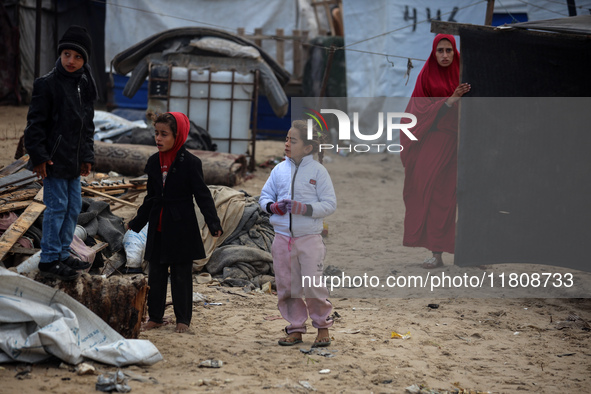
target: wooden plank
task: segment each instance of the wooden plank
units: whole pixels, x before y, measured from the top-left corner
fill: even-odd
[[[332,36],[336,36],[336,32],[332,15],[329,5],[334,5],[334,2],[325,1],[324,0],[323,5],[329,26],[330,30]]]
[[[33,248],[26,248],[15,244],[10,250],[9,252],[11,253],[27,255],[33,255],[38,252],[42,250],[41,249]]]
[[[119,184],[115,183],[111,184],[107,184],[103,183],[104,184],[96,185],[92,185],[86,186],[94,190],[100,191],[103,192],[108,190],[123,189],[140,189],[144,190],[146,189],[146,185],[141,185],[130,183],[121,183]]]
[[[294,38],[292,48],[293,46],[293,71],[292,78],[297,79],[302,79],[302,65],[301,58],[302,44],[300,38],[301,34],[301,30],[294,30],[293,33]]]
[[[111,201],[117,202],[122,204],[136,208],[140,207],[139,206],[138,204],[134,204],[129,202],[109,195],[104,193],[93,190],[90,188],[82,186],[82,191],[95,195],[106,198]]]
[[[30,188],[28,189],[21,189],[11,192],[0,195],[0,204],[4,204],[19,201],[29,200],[33,198],[38,193],[38,189]]]
[[[29,155],[25,153],[25,155],[0,170],[0,177],[2,177],[13,174],[20,170],[28,163],[29,159]]]
[[[126,190],[124,189],[110,189],[102,190],[102,188],[90,188],[93,190],[106,194],[111,196],[125,193]]]
[[[115,253],[108,259],[104,262],[104,266],[100,274],[108,277],[117,270],[123,265],[125,261],[125,257],[120,253]]]
[[[90,248],[96,253],[97,253],[108,247],[108,243],[107,242],[97,241],[97,243],[93,246]]]
[[[0,213],[10,212],[13,211],[26,208],[33,202],[30,200],[26,201],[19,201],[17,202],[0,205]]]
[[[135,201],[139,195],[143,193],[144,192],[139,190],[137,191],[129,191],[125,194],[119,197],[122,199],[132,202],[136,202]],[[124,205],[116,203],[116,204],[111,207],[111,212],[124,207]]]
[[[3,192],[12,186],[22,186],[34,182],[38,177],[34,173],[30,171],[25,169],[13,174],[0,178],[0,192]]]
[[[257,36],[262,36],[262,28],[255,28],[254,31],[254,35]],[[256,46],[262,47],[262,40],[258,38],[257,38],[253,40]]]
[[[494,5],[495,1],[493,0],[488,0],[487,8],[486,12],[485,21],[484,25],[492,25],[492,22],[494,10]]]
[[[44,190],[42,187],[37,193],[33,199],[33,201],[39,203],[43,204],[43,200]]]
[[[18,218],[15,222],[13,222],[0,238],[0,261],[4,259],[7,254],[21,236],[25,233],[38,217],[45,209],[45,205],[33,202],[26,209]]]
[[[285,48],[284,29],[278,28],[276,30],[276,60],[281,67],[284,67],[285,63]]]

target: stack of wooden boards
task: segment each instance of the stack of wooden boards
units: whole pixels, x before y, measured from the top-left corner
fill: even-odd
[[[34,279],[65,292],[90,309],[126,338],[137,338],[145,311],[147,292],[147,280],[144,275],[109,277],[125,261],[119,252],[106,259],[100,275],[83,274],[73,282],[43,279],[37,274]],[[0,171],[0,215],[13,211],[19,216],[4,232],[0,237],[0,266],[5,267],[5,262],[11,261],[11,269],[15,269],[20,263],[41,250],[37,248],[25,248],[16,243],[31,227],[45,209],[43,202],[43,189],[37,176],[24,168],[30,158],[26,155]],[[146,178],[140,178],[128,182],[122,181],[105,181],[103,177],[97,176],[101,181],[95,181],[82,187],[83,195],[109,201],[112,211],[125,206],[136,208],[140,205],[134,202],[146,187]],[[105,249],[109,244],[95,238],[96,244],[91,248],[97,253]]]

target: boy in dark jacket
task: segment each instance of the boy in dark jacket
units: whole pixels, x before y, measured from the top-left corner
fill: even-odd
[[[35,80],[32,99],[27,117],[27,126],[25,130],[25,145],[34,173],[42,179],[44,188],[43,200],[46,207],[43,218],[43,229],[39,270],[44,277],[72,280],[79,275],[79,270],[88,268],[90,264],[70,256],[70,246],[82,205],[80,176],[87,176],[94,161],[93,139],[94,129],[93,117],[94,113],[93,103],[96,98],[97,90],[87,64],[92,48],[92,42],[87,30],[79,26],[71,26],[64,34],[58,45],[59,57],[53,70],[47,74]]]

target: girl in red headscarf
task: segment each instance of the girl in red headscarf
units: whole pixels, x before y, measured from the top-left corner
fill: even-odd
[[[186,115],[176,112],[161,114],[154,122],[155,132],[155,141],[159,151],[148,159],[144,172],[148,175],[147,194],[135,217],[128,225],[131,230],[138,232],[149,222],[145,258],[150,263],[148,281],[149,286],[148,301],[149,320],[142,328],[150,329],[162,326],[166,302],[168,278],[170,270],[171,291],[178,332],[188,331],[192,315],[193,276],[192,275],[193,261],[206,257],[193,202],[194,198],[203,215],[212,236],[217,237],[223,233],[212,196],[204,181],[201,160],[187,151],[184,146],[190,130],[190,122]]]
[[[458,109],[458,100],[471,89],[468,83],[459,83],[460,54],[457,49],[454,37],[450,35],[439,34],[435,38],[430,56],[420,73],[406,112],[411,113],[417,117],[417,125],[409,130],[417,137],[418,141],[412,141],[401,131],[400,138],[402,147],[401,159],[405,169],[405,179],[403,195],[406,208],[403,246],[424,247],[430,250],[433,256],[424,261],[422,267],[428,269],[443,266],[442,252],[454,253],[455,240]]]

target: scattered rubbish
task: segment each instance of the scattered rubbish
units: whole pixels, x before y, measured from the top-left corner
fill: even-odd
[[[518,335],[521,333],[517,331],[516,333],[515,331],[513,335]]]
[[[344,330],[336,331],[340,333],[351,334],[357,334],[361,332],[359,329],[352,329],[350,330]]]
[[[334,311],[332,315],[329,317],[333,320],[336,320],[341,318],[341,315],[336,311]]]
[[[431,303],[432,304],[428,304],[427,306],[432,309],[437,309],[439,308],[439,304],[435,304]]]
[[[418,385],[414,384],[412,386],[406,387],[406,392],[409,394],[419,394],[421,390],[421,389]]]
[[[318,372],[321,374],[328,374],[332,371],[329,369],[323,369]]]
[[[141,264],[143,260],[145,248],[147,242],[148,224],[146,224],[139,233],[137,233],[130,229],[126,231],[123,237],[123,245],[126,256],[126,267],[135,268],[141,268]]]
[[[299,381],[298,383],[303,387],[310,390],[316,391],[316,389],[307,381]]]
[[[137,381],[144,383],[150,382],[154,384],[157,384],[158,382],[155,378],[151,377],[145,377],[139,374],[137,374],[128,370],[127,369],[124,373],[129,379]]]
[[[321,233],[322,237],[328,237],[329,231],[329,224],[323,222],[323,229]]]
[[[458,382],[453,383],[453,385],[458,388],[452,390],[439,388],[437,389],[430,388],[423,384],[418,385],[414,384],[410,386],[405,388],[407,394],[490,394],[492,391],[484,391],[469,389],[462,388]],[[391,383],[391,381],[385,381],[382,383]]]
[[[199,386],[219,386],[220,384],[220,382],[218,380],[214,379],[198,379],[196,385]]]
[[[577,353],[565,353],[563,354],[558,354],[557,357],[561,357],[572,356],[576,354]]]
[[[335,356],[335,353],[339,350],[331,350],[315,348],[305,349],[307,348],[300,348],[300,352],[305,354],[308,355],[316,355],[321,356],[327,358],[331,358]]]
[[[76,367],[76,371],[77,375],[90,375],[94,374],[96,370],[95,367],[87,363],[81,363]]]
[[[126,393],[131,391],[131,388],[127,384],[127,378],[120,369],[117,372],[105,374],[98,375],[96,386],[95,385],[96,390],[106,392],[114,392]]]
[[[581,329],[587,331],[591,330],[591,326],[583,319],[578,316],[573,314],[569,314],[565,321],[560,321],[556,322],[557,329],[572,328]]]
[[[203,272],[196,276],[196,280],[198,284],[206,284],[212,282],[212,278],[211,274]]]
[[[203,295],[197,292],[193,292],[192,301],[195,302],[206,302],[207,299],[206,296]]]
[[[364,311],[368,310],[375,311],[379,310],[379,308],[359,308],[353,307],[352,310],[355,311],[363,310]]]
[[[283,319],[283,317],[278,315],[274,315],[270,316],[265,316],[263,319],[268,321],[277,320]]]
[[[207,305],[218,306],[219,306],[224,304],[219,302],[207,303],[209,302],[204,302],[204,305],[207,306]]]
[[[219,368],[223,366],[223,361],[221,360],[217,360],[207,359],[209,360],[204,360],[199,363],[200,368],[201,367],[214,368]]]
[[[88,236],[87,231],[84,227],[80,225],[76,225],[74,234],[83,241],[85,241]]]
[[[262,291],[267,294],[272,294],[272,286],[270,281],[265,283],[261,286]]]
[[[330,265],[326,266],[323,272],[323,275],[326,276],[336,276],[338,277],[342,275],[343,273],[343,271],[337,267],[333,265]]]
[[[392,331],[391,334],[391,338],[396,339],[401,339],[405,340],[410,338],[411,336],[411,334],[409,330],[406,334],[401,334],[397,333],[394,331]]]

